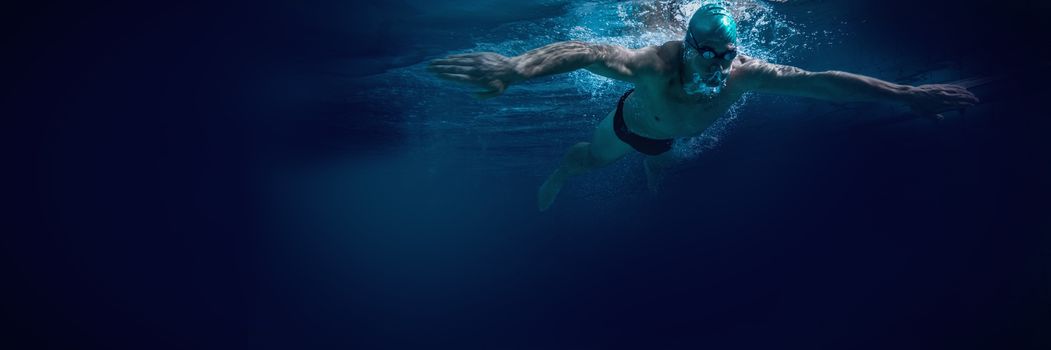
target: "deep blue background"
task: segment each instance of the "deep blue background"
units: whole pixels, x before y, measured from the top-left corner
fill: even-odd
[[[1051,248],[1049,115],[1042,107],[1048,96],[1049,59],[1043,23],[1049,8],[1035,3],[859,2],[849,5],[878,25],[857,28],[871,50],[902,55],[935,52],[963,57],[974,75],[1009,73],[1006,79],[976,91],[988,104],[942,133],[881,123],[842,129],[778,121],[740,128],[697,166],[688,166],[669,178],[664,194],[635,203],[598,205],[580,197],[560,197],[561,210],[541,215],[528,211],[536,181],[434,184],[391,181],[405,188],[366,207],[332,208],[324,202],[280,203],[261,191],[289,162],[337,157],[365,160],[370,150],[394,147],[402,135],[367,118],[392,111],[362,110],[360,131],[333,132],[325,122],[302,122],[293,116],[323,112],[258,86],[276,76],[290,75],[336,56],[358,63],[360,76],[381,71],[415,46],[398,46],[403,40],[439,40],[399,25],[398,1],[369,4],[318,2],[302,5],[272,3],[182,4],[44,4],[5,11],[4,147],[8,190],[5,197],[3,341],[23,344],[13,348],[421,348],[864,348],[1043,349],[1051,346]],[[345,223],[342,227],[298,221],[286,209],[347,211],[349,216],[390,218],[390,222]],[[424,57],[471,45],[448,38]],[[460,203],[446,198],[476,191],[482,203]],[[472,219],[426,214],[437,206]],[[477,23],[481,29],[526,15]],[[434,28],[456,28],[455,21],[433,21]],[[749,108],[776,110],[773,99]],[[338,193],[353,196],[361,186],[351,186]]]

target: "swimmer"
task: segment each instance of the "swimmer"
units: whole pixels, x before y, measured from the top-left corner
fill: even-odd
[[[595,74],[631,83],[635,86],[622,95],[615,106],[597,126],[590,142],[581,142],[570,147],[562,163],[539,188],[537,198],[538,210],[547,210],[570,177],[613,163],[633,150],[647,155],[644,161],[649,188],[655,190],[662,167],[670,161],[673,139],[698,135],[725,113],[745,92],[756,92],[807,97],[836,102],[873,101],[901,104],[910,107],[915,113],[940,118],[942,112],[961,109],[974,105],[979,100],[963,86],[947,84],[901,85],[866,76],[839,71],[812,72],[795,67],[770,63],[737,53],[737,24],[727,8],[720,4],[708,4],[699,8],[691,17],[683,40],[637,49],[576,41],[556,42],[511,58],[488,52],[454,55],[432,61],[428,69],[440,78],[473,85],[485,89],[475,95],[480,98],[491,98],[501,94],[511,85],[533,78],[585,69]]]

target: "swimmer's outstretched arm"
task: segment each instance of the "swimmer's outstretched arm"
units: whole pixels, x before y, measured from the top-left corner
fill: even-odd
[[[511,84],[533,78],[585,69],[600,75],[629,82],[635,82],[639,75],[660,62],[654,46],[635,50],[613,45],[588,43],[576,41],[567,41],[550,44],[527,52],[519,56],[509,57],[490,52],[482,52],[454,55],[432,61],[428,69],[441,78],[482,87],[483,91],[476,93],[478,98],[490,98],[499,95]]]
[[[972,93],[962,86],[946,84],[932,84],[916,86],[897,84],[862,75],[838,71],[810,72],[796,67],[773,64],[752,59],[746,57],[738,72],[747,88],[752,91],[808,97],[837,102],[868,101],[896,103],[906,105],[919,114],[939,116],[941,112],[962,109],[973,105],[979,101]]]

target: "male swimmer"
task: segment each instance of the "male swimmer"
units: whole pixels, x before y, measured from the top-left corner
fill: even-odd
[[[831,101],[878,101],[903,104],[920,114],[940,117],[941,112],[961,109],[977,103],[978,99],[963,86],[944,84],[912,86],[896,84],[870,77],[839,71],[812,72],[790,66],[769,63],[737,53],[737,25],[727,8],[720,4],[708,4],[699,8],[691,17],[683,40],[637,49],[575,41],[558,42],[512,57],[486,52],[454,55],[432,61],[428,68],[440,78],[479,86],[486,89],[475,96],[489,99],[500,94],[510,85],[532,78],[584,69],[596,74],[634,84],[619,100],[616,106],[597,126],[590,142],[580,142],[570,148],[562,163],[539,188],[537,205],[541,212],[549,208],[568,178],[612,163],[633,150],[648,155],[644,161],[649,187],[654,190],[661,165],[667,163],[673,139],[698,135],[720,117],[745,93],[750,91],[808,97]]]

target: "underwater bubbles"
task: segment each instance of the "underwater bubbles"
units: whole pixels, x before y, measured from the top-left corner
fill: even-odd
[[[650,45],[658,45],[668,41],[682,40],[687,24],[695,11],[706,4],[721,3],[730,10],[738,25],[738,50],[743,54],[770,62],[784,62],[792,59],[798,50],[816,46],[813,42],[829,35],[829,32],[807,32],[805,25],[788,20],[767,3],[755,0],[717,1],[707,0],[697,1],[663,0],[616,3],[618,20],[625,29],[619,37],[581,37],[573,39],[580,40],[613,43],[635,48]],[[732,125],[741,107],[749,100],[747,94],[734,104],[724,116],[696,137],[681,139],[676,142],[675,150],[679,156],[690,158],[717,146],[722,137]],[[573,79],[578,90],[589,92],[593,96],[606,94],[598,92],[608,88],[607,78],[579,72]]]

